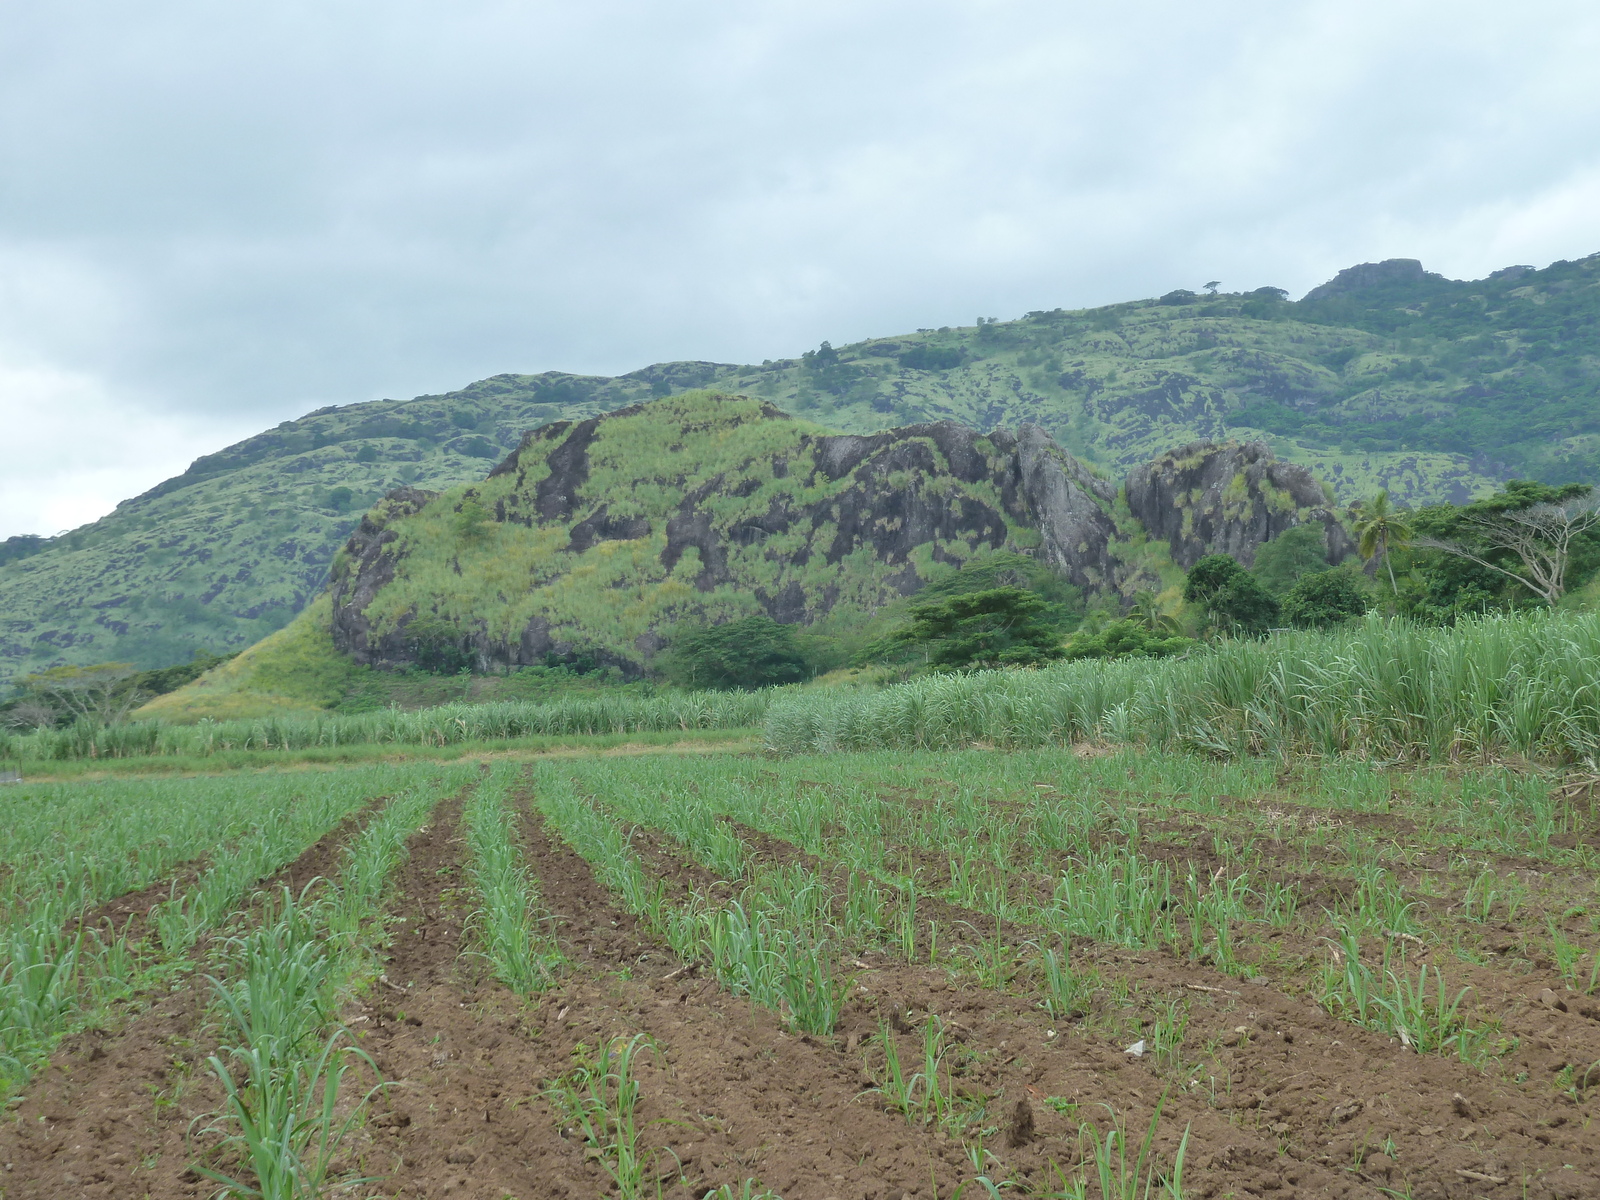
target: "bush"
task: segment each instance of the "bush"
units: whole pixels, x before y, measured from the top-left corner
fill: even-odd
[[[800,682],[814,673],[796,639],[793,627],[775,622],[765,615],[755,615],[720,625],[685,629],[675,633],[659,667],[673,683],[689,688],[750,689]]]
[[[1201,605],[1206,610],[1215,626],[1227,632],[1253,635],[1263,633],[1279,618],[1279,605],[1275,598],[1233,558],[1224,554],[1213,554],[1201,558],[1190,572],[1185,584],[1184,600]]]
[[[408,622],[404,631],[405,645],[413,660],[420,669],[433,674],[454,674],[472,668],[474,657],[461,630],[454,623],[434,617],[417,617]]]
[[[1159,658],[1183,653],[1197,645],[1193,639],[1180,636],[1162,636],[1133,620],[1121,619],[1110,623],[1097,633],[1075,635],[1068,644],[1064,656],[1070,660],[1136,657]]]
[[[1349,571],[1329,570],[1304,576],[1291,588],[1282,605],[1283,618],[1298,628],[1328,628],[1363,615],[1368,609],[1368,596]]]
[[[944,347],[918,344],[898,356],[899,365],[903,368],[930,371],[940,371],[952,369],[961,365],[963,353],[960,347]]]

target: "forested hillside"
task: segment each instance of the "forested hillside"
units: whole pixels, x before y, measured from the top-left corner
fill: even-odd
[[[800,356],[748,366],[692,362],[660,364],[617,378],[501,375],[454,393],[320,410],[206,458],[100,521],[57,539],[16,539],[0,545],[0,680],[56,663],[122,659],[158,667],[200,650],[236,649],[285,624],[325,584],[333,554],[372,502],[405,483],[434,490],[480,478],[532,428],[551,420],[592,416],[637,401],[707,386],[755,397],[832,429],[862,433],[934,419],[985,429],[1035,422],[1075,455],[1113,475],[1196,438],[1265,437],[1279,457],[1308,465],[1347,502],[1386,487],[1401,504],[1465,499],[1508,477],[1589,481],[1600,472],[1600,254],[1538,270],[1513,266],[1480,281],[1449,281],[1406,259],[1352,268],[1295,303],[1272,287],[1241,293],[1187,291],[1090,310],[1056,310],[811,350]]]

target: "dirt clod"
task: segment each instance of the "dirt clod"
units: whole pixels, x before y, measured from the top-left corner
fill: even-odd
[[[1033,1139],[1035,1132],[1035,1122],[1033,1109],[1029,1100],[1025,1097],[1018,1100],[1013,1110],[1008,1137],[1008,1145],[1015,1149],[1026,1145]]]

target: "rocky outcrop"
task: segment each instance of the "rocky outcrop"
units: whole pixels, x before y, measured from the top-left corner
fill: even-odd
[[[404,486],[390,493],[363,517],[332,566],[330,588],[332,603],[332,631],[335,644],[355,654],[358,662],[367,665],[378,660],[401,662],[406,655],[400,631],[393,631],[386,637],[375,637],[366,610],[381,589],[393,580],[399,558],[393,546],[398,536],[390,524],[395,520],[416,514],[438,495],[433,492]]]
[[[997,549],[1029,553],[1085,592],[1119,597],[1161,585],[1153,566],[1128,540],[1133,524],[1117,516],[1118,492],[1035,425],[983,434],[952,422],[919,424],[862,435],[826,434],[758,401],[711,395],[692,401],[671,400],[536,430],[474,490],[442,499],[409,488],[396,492],[363,519],[334,567],[332,630],[336,644],[360,663],[389,667],[408,663],[408,624],[422,616],[454,628],[485,669],[580,655],[638,673],[675,623],[760,611],[783,623],[812,624],[846,609],[863,619],[883,604],[921,589],[931,564],[955,565]],[[1171,541],[1174,560],[1186,568],[1205,553],[1221,550],[1249,565],[1258,544],[1303,521],[1322,521],[1331,561],[1344,556],[1349,540],[1317,482],[1301,467],[1278,462],[1261,443],[1196,443],[1136,471],[1125,484],[1128,508],[1150,535]],[[428,506],[448,503],[453,508],[421,523],[406,520]]]
[[[1125,485],[1127,507],[1150,535],[1170,542],[1173,560],[1186,570],[1207,553],[1228,553],[1247,566],[1252,565],[1257,547],[1291,527],[1313,521],[1322,525],[1329,561],[1336,564],[1354,550],[1352,539],[1339,520],[1323,488],[1305,467],[1277,460],[1268,446],[1260,442],[1197,442],[1167,453],[1130,474]]]
[[[1312,289],[1303,297],[1303,301],[1315,301],[1351,293],[1397,284],[1415,284],[1430,280],[1442,280],[1443,276],[1425,271],[1420,261],[1412,259],[1390,259],[1375,263],[1363,263],[1342,270],[1331,280]]]
[[[607,543],[625,543],[632,576],[611,586],[639,590],[646,607],[670,591],[660,626],[693,614],[686,583],[711,613],[741,595],[779,622],[812,624],[844,604],[866,611],[922,587],[927,562],[957,565],[982,552],[1005,549],[1035,554],[1076,585],[1092,592],[1116,586],[1114,490],[1034,426],[986,435],[949,421],[914,425],[867,435],[822,434],[768,405],[719,397],[658,427],[639,483],[605,495],[591,481],[591,457],[617,421],[657,419],[640,405],[576,423],[556,422],[526,435],[518,449],[492,471],[477,495],[491,520],[547,547],[553,531],[563,535],[530,574],[530,592],[545,586],[552,601],[520,618],[506,618],[519,599],[500,592],[466,620],[451,598],[418,595],[396,604],[405,587],[388,595],[387,620],[370,618],[374,599],[408,574],[409,554],[456,574],[472,574],[471,549],[436,545],[443,522],[433,524],[419,547],[398,539],[393,523],[420,510],[430,498],[409,490],[397,493],[362,521],[333,571],[334,638],[359,663],[397,667],[407,661],[405,625],[420,614],[450,618],[484,666],[528,664],[582,650],[633,671],[661,642],[655,622],[622,643],[604,644],[581,611],[563,613],[562,579],[583,577],[613,558]],[[717,450],[742,438],[762,450],[746,459]]]
[[[1036,425],[1026,424],[1013,441],[1001,430],[990,436],[997,446],[1006,446],[1014,460],[1019,492],[1031,523],[1039,530],[1040,542],[1036,555],[1073,583],[1092,592],[1112,587],[1116,580],[1116,564],[1110,549],[1120,535],[1109,512],[1115,497],[1115,486],[1095,476]]]

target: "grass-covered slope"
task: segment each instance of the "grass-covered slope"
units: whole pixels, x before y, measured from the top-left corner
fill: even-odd
[[[317,599],[291,623],[180,689],[152,699],[135,714],[135,719],[159,719],[183,724],[203,719],[221,720],[252,719],[331,708],[345,699],[358,668],[335,649],[329,630],[330,603],[325,595]]]
[[[197,461],[189,471],[63,538],[0,544],[0,679],[54,664],[125,659],[143,666],[166,665],[200,649],[237,649],[286,624],[322,588],[334,553],[368,504],[403,483],[436,490],[469,482],[516,445],[523,432],[553,419],[586,417],[649,398],[704,387],[748,394],[831,428],[861,432],[943,418],[985,429],[1037,421],[1070,451],[1115,475],[1196,437],[1267,436],[1279,457],[1307,465],[1347,502],[1386,486],[1402,504],[1465,498],[1513,475],[1556,481],[1600,477],[1600,255],[1537,270],[1510,268],[1480,281],[1448,281],[1405,262],[1353,269],[1296,304],[1266,293],[1169,297],[877,339],[759,365],[664,363],[619,378],[501,375],[451,394],[322,410]]]

